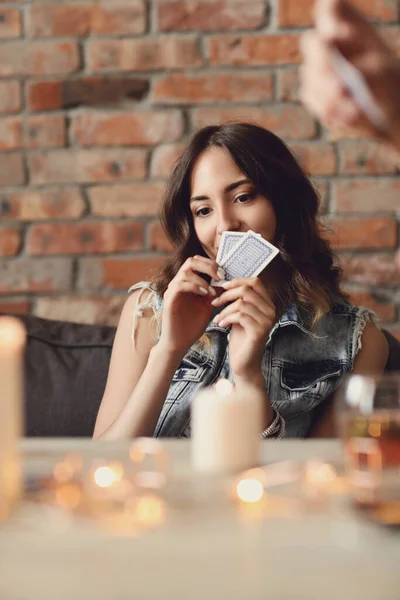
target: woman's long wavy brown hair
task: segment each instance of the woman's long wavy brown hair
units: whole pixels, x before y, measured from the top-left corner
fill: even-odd
[[[328,243],[323,236],[323,228],[318,221],[319,197],[311,182],[286,145],[270,131],[251,123],[228,123],[218,126],[209,126],[201,129],[195,134],[178,160],[167,185],[161,215],[162,226],[174,246],[174,251],[152,281],[161,296],[187,258],[196,254],[207,256],[196,235],[189,205],[192,170],[201,153],[211,146],[217,146],[227,150],[236,164],[262,195],[269,199],[276,213],[277,227],[274,243],[280,250],[280,288],[277,293],[283,308],[292,303],[298,303],[308,312],[312,325],[331,308],[332,304],[340,298],[347,298],[340,288],[341,270],[334,262],[334,256]]]

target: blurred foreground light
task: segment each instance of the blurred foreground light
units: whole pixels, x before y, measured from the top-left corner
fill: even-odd
[[[259,501],[262,497],[264,493],[263,485],[259,480],[255,479],[243,479],[238,482],[236,490],[238,498],[244,502],[249,503],[254,503]]]
[[[102,488],[110,487],[120,481],[123,475],[123,467],[118,463],[110,463],[109,465],[101,466],[97,468],[94,472],[94,480],[97,485]]]

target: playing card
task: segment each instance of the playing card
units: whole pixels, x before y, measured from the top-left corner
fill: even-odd
[[[240,232],[224,231],[222,234],[217,256],[216,259],[217,264],[221,264],[221,263],[235,246],[241,241],[246,234],[245,232]]]
[[[379,131],[386,134],[388,130],[388,124],[387,119],[383,112],[375,101],[363,76],[357,68],[349,62],[337,48],[331,48],[330,54],[332,65],[337,74],[360,108],[373,126]]]
[[[211,285],[220,286],[224,283],[238,277],[256,277],[275,257],[280,252],[277,248],[257,234],[249,230],[219,264],[223,269],[225,273],[225,279],[222,281],[213,281]]]

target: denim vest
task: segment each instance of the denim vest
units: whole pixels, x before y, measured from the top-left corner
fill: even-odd
[[[346,373],[352,370],[355,357],[361,346],[361,339],[365,324],[372,318],[369,310],[351,305],[343,300],[332,306],[332,310],[321,318],[311,332],[305,314],[297,304],[289,306],[271,331],[265,347],[262,368],[266,388],[272,407],[282,415],[286,422],[286,437],[306,437],[312,423],[314,410],[336,390]],[[205,330],[211,345],[203,349],[197,344],[191,347],[179,366],[174,375],[154,433],[154,437],[190,437],[190,412],[191,400],[200,388],[211,385],[222,377],[233,380],[229,362],[228,345],[230,328],[224,329],[212,321]],[[162,299],[156,296],[156,310],[162,310]]]

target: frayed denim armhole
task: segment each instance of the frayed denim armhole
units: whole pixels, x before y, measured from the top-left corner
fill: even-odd
[[[372,311],[362,307],[360,307],[355,310],[354,320],[353,339],[352,347],[353,351],[352,362],[354,363],[355,358],[358,353],[362,347],[362,338],[365,328],[368,323],[372,323],[376,324],[376,314]]]
[[[159,296],[152,286],[151,282],[140,282],[130,287],[127,294],[129,294],[136,290],[141,290],[138,295],[133,313],[132,334],[131,332],[132,345],[132,349],[135,349],[137,327],[139,318],[144,317],[144,309],[151,309],[153,312],[153,318],[157,318],[161,310],[161,304]],[[149,292],[147,297],[143,302],[142,297],[145,291]]]

